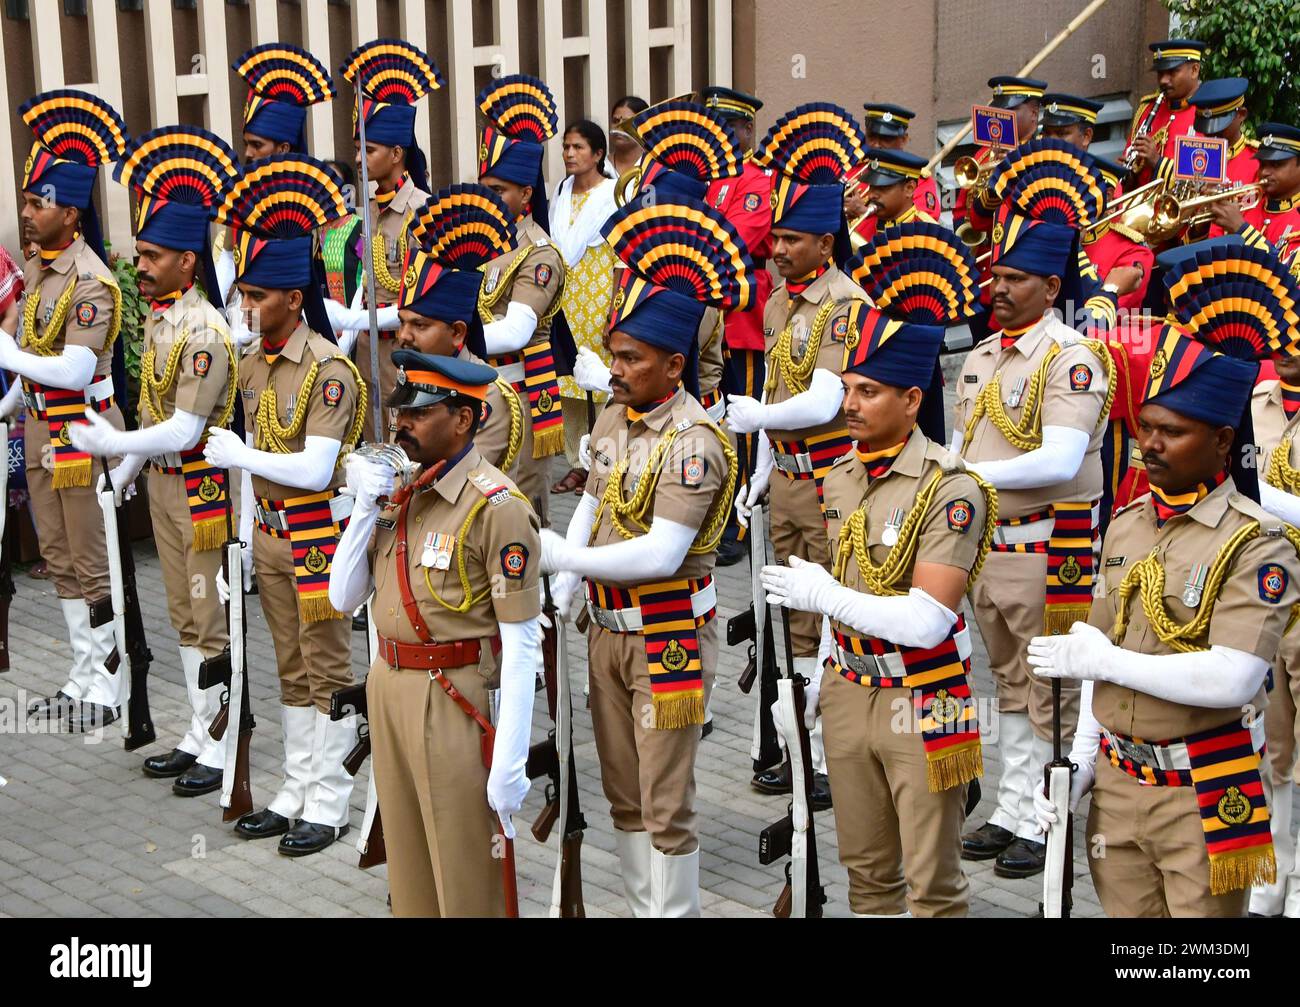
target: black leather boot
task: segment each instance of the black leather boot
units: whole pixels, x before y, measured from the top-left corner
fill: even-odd
[[[997,856],[1008,847],[1015,837],[1013,833],[991,823],[987,823],[973,831],[962,835],[962,859],[977,861],[991,859]]]
[[[176,778],[171,789],[175,795],[183,797],[200,796],[221,789],[223,774],[222,769],[205,766],[196,762]]]
[[[294,828],[281,838],[278,851],[283,855],[295,857],[310,855],[321,851],[349,832],[349,826],[345,825],[339,828],[311,823],[300,820]]]
[[[1016,837],[997,858],[994,867],[994,872],[997,876],[1012,878],[1027,878],[1039,874],[1044,870],[1046,843]]]
[[[179,776],[195,764],[197,756],[174,748],[169,754],[152,756],[143,761],[142,770],[146,776],[154,778],[171,778]]]
[[[290,820],[268,809],[267,809],[259,812],[252,812],[239,819],[234,830],[235,834],[247,839],[262,839],[284,834],[290,830]]]

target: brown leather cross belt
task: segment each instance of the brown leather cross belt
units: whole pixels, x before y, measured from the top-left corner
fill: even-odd
[[[429,644],[411,644],[394,641],[378,634],[378,653],[391,667],[418,670],[435,670],[460,667],[478,663],[480,655],[480,645],[478,640],[466,640]]]

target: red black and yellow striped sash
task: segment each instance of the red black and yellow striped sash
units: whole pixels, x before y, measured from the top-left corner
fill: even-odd
[[[75,449],[70,438],[70,424],[83,420],[88,403],[98,413],[106,412],[114,405],[114,399],[111,394],[99,399],[85,391],[45,386],[24,380],[24,390],[31,396],[44,396],[44,409],[29,409],[30,418],[47,423],[52,455],[52,486],[55,490],[73,487],[90,486],[92,461],[90,454]],[[103,376],[92,381],[92,387],[111,381],[111,377]]]
[[[208,551],[219,548],[226,539],[225,513],[226,493],[226,472],[207,463],[204,454],[206,440],[201,440],[195,447],[179,453],[180,466],[168,466],[152,463],[153,471],[161,474],[184,476],[188,506],[193,530],[193,548],[197,551]]]
[[[564,443],[563,422],[558,377],[553,353],[549,341],[526,345],[521,352],[490,357],[488,362],[497,369],[523,361],[524,379],[512,381],[511,385],[516,393],[526,397],[532,426],[534,459],[548,457],[563,450]]]
[[[823,485],[825,476],[837,461],[854,448],[846,429],[812,436],[800,441],[772,440],[773,451],[792,456],[807,454],[813,471],[791,473],[779,468],[775,470],[793,481],[815,480],[819,504],[824,515]]]
[[[1100,748],[1111,764],[1145,786],[1194,787],[1210,865],[1210,887],[1213,895],[1261,884],[1273,884],[1276,879],[1276,862],[1270,831],[1270,818],[1259,768],[1263,749],[1256,752],[1249,729],[1236,719],[1220,727],[1168,741],[1146,742],[1139,738],[1115,735],[1122,743],[1158,748],[1185,743],[1190,769],[1162,769],[1124,756],[1103,731]]]
[[[642,618],[641,629],[650,679],[655,728],[666,730],[703,724],[705,715],[702,666],[698,630],[715,617],[715,607],[697,616],[693,613],[692,596],[711,585],[712,577],[684,579],[623,588],[587,581],[587,596],[594,606],[606,609],[638,608]]]
[[[343,618],[328,601],[328,589],[330,570],[338,541],[348,522],[346,518],[336,522],[329,502],[339,494],[337,488],[312,494],[280,501],[259,498],[259,502],[266,511],[283,511],[287,531],[281,531],[259,521],[257,529],[271,536],[288,539],[291,545],[300,614],[305,622]]]
[[[934,648],[903,647],[881,639],[847,634],[836,626],[833,635],[839,649],[849,655],[896,655],[901,660],[903,675],[877,675],[863,668],[847,667],[834,656],[830,660],[832,669],[847,681],[864,686],[911,689],[915,723],[919,726],[926,758],[928,787],[933,793],[948,789],[983,775],[982,751],[976,705],[970,685],[970,659],[960,655],[956,637],[967,629],[964,619],[960,614],[949,636]]]

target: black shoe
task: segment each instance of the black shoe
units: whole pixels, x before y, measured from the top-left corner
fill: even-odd
[[[728,538],[723,541],[718,548],[716,558],[715,565],[719,567],[726,567],[736,564],[748,554],[747,545],[734,538]]]
[[[247,839],[256,839],[267,838],[287,833],[291,828],[289,819],[267,809],[259,812],[252,812],[240,818],[234,829],[235,834]]]
[[[221,789],[224,770],[195,763],[174,781],[172,791],[176,796],[187,797],[200,796]]]
[[[832,799],[828,776],[822,773],[814,773],[812,791],[809,801],[812,811],[823,811],[832,809]]]
[[[89,702],[75,703],[75,709],[68,715],[67,728],[70,733],[90,733],[111,725],[120,718],[117,708]]]
[[[994,872],[997,876],[1011,878],[1027,878],[1035,876],[1044,870],[1046,843],[1016,837],[995,860]]]
[[[27,714],[28,719],[55,720],[62,720],[68,717],[76,705],[76,701],[60,690],[54,696],[38,699],[29,704]]]
[[[169,754],[152,756],[143,761],[142,770],[145,775],[154,778],[171,778],[179,776],[196,763],[196,756],[174,748]]]
[[[989,822],[977,829],[962,836],[962,859],[977,861],[991,859],[1003,852],[1015,838],[1013,833]]]
[[[293,830],[289,831],[281,840],[278,849],[281,854],[294,857],[310,855],[321,851],[349,832],[349,826],[345,825],[339,828],[315,824],[300,820]]]
[[[754,789],[761,793],[773,795],[792,794],[792,787],[789,762],[776,767],[755,774],[751,782]]]

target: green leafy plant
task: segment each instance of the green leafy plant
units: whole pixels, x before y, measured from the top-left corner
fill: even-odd
[[[1250,82],[1246,97],[1250,125],[1271,121],[1300,125],[1300,4],[1293,0],[1161,0],[1178,19],[1177,33],[1182,37],[1197,39],[1207,44],[1208,51],[1202,65],[1202,80],[1238,76],[1247,78]]]
[[[118,338],[122,340],[126,367],[128,388],[128,403],[122,404],[123,414],[129,426],[134,426],[135,409],[133,404],[138,401],[141,358],[143,352],[144,328],[146,305],[138,286],[138,271],[132,259],[114,254],[109,247],[109,264],[121,291],[122,319]]]

